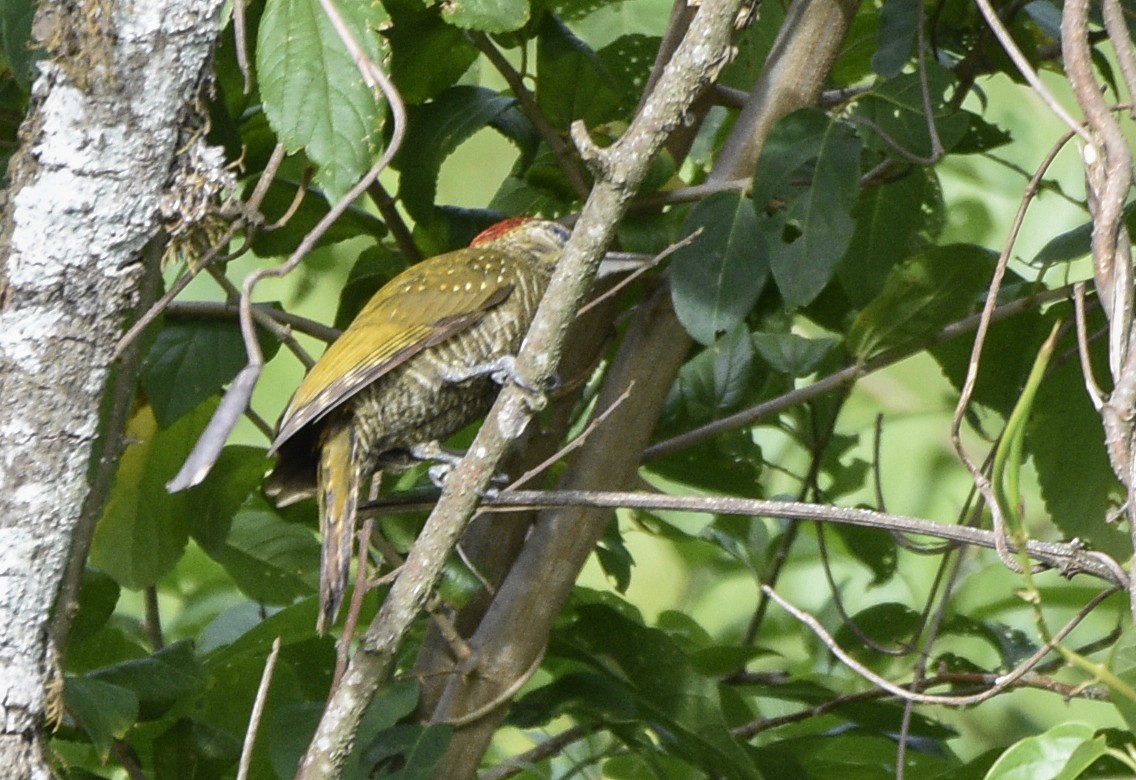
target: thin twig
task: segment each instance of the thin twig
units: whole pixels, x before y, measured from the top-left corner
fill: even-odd
[[[471,32],[466,35],[476,48],[483,53],[506,82],[514,94],[522,111],[530,121],[552,153],[576,196],[582,200],[588,196],[590,186],[585,179],[579,165],[578,160],[557,130],[544,115],[532,94],[525,85],[522,77],[501,53],[487,35],[481,32]]]
[[[777,501],[719,496],[679,496],[653,493],[561,490],[551,491],[518,491],[483,496],[480,511],[520,511],[549,507],[580,506],[609,509],[628,508],[652,511],[664,510],[827,522],[917,534],[990,549],[997,548],[993,532],[984,529],[865,509],[788,501]],[[1068,577],[1078,573],[1086,573],[1110,583],[1127,586],[1128,577],[1113,558],[1099,551],[1085,550],[1079,542],[1046,542],[1030,539],[1024,547],[1028,555]],[[1017,549],[1011,544],[1010,552]]]
[[[281,648],[281,639],[278,635],[274,641],[267,659],[257,691],[246,732],[238,767],[237,780],[246,780],[250,769],[257,734],[264,711],[269,689]]]
[[[700,201],[717,192],[735,192],[747,196],[753,187],[753,178],[743,179],[713,180],[672,190],[660,191],[637,197],[629,206],[629,212],[656,212],[661,206]]]
[[[144,589],[145,613],[144,631],[154,651],[160,651],[164,646],[164,640],[161,622],[161,617],[156,586],[151,585]]]
[[[502,690],[490,701],[470,712],[457,717],[434,721],[448,725],[456,729],[462,728],[478,721],[512,699],[539,669],[546,651],[542,650],[534,659],[527,670]]]
[[[507,487],[506,491],[514,490],[540,474],[559,460],[584,444],[591,433],[595,430],[624,402],[630,397],[634,384],[633,382],[624,391],[609,407],[600,414],[592,419],[581,433],[544,460],[518,477]]]
[[[977,694],[953,696],[930,695],[911,690],[887,680],[859,662],[841,648],[834,638],[814,617],[792,605],[769,587],[762,585],[762,590],[792,616],[811,630],[840,661],[857,674],[882,689],[903,700],[923,704],[934,704],[950,706],[969,706],[988,700],[1011,686],[1024,676],[1053,649],[1050,645],[1044,645],[1006,674],[999,676],[989,688]],[[1058,642],[1066,636],[1102,601],[1117,592],[1119,588],[1111,588],[1096,595],[1054,635],[1054,642]]]
[[[356,535],[357,561],[356,581],[345,619],[342,635],[336,644],[336,662],[329,694],[329,698],[338,686],[349,659],[350,649],[361,612],[364,598],[370,587],[369,568],[369,552],[375,518],[373,514],[366,514],[363,519],[362,525]],[[372,492],[377,492],[378,484],[372,486]],[[376,477],[375,483],[379,481],[380,477]]]
[[[268,327],[264,320],[279,324],[291,330],[300,332],[329,344],[340,336],[341,331],[314,320],[264,304],[254,304],[254,315],[259,323],[275,334],[275,329]],[[171,317],[236,319],[239,315],[239,305],[234,303],[207,301],[174,301],[169,304],[168,313]],[[262,314],[265,320],[259,319]]]
[[[1088,134],[1079,122],[1072,117],[1041,81],[1037,73],[1012,38],[988,0],[976,0],[978,7],[1001,45],[1027,82],[1071,132],[1082,138],[1086,143],[1091,142]]]
[[[494,767],[483,772],[479,776],[480,780],[504,780],[523,771],[528,767],[537,762],[555,755],[571,744],[587,737],[593,733],[593,729],[577,725],[549,738],[529,750],[511,757]]]
[[[232,9],[236,58],[239,70],[243,77],[243,91],[245,95],[250,95],[252,88],[252,78],[248,55],[245,4],[244,0],[233,0]]]
[[[688,245],[703,232],[703,227],[700,226],[693,232],[679,241],[672,244],[664,249],[652,259],[634,270],[602,294],[580,308],[577,316],[582,316],[602,302],[614,296],[623,289],[643,274],[659,265],[664,260],[679,249]]]
[[[1074,297],[1075,319],[1078,351],[1083,378],[1087,392],[1095,410],[1099,413],[1105,402],[1105,396],[1096,380],[1090,358],[1087,331],[1084,298],[1084,286],[1082,282],[1074,283]]]
[[[423,259],[422,254],[414,242],[412,234],[398,210],[393,199],[380,180],[376,179],[367,190],[369,196],[383,218],[400,251],[407,263],[413,264]]]
[[[1005,521],[1003,509],[996,497],[994,489],[984,469],[979,467],[968,453],[961,437],[961,428],[977,382],[979,368],[987,334],[992,323],[1000,288],[1012,251],[1028,210],[1039,190],[1041,182],[1051,163],[1074,134],[1068,131],[1052,146],[1028,184],[1021,200],[999,258],[985,298],[968,364],[967,372],[952,419],[951,438],[956,453],[972,477],[990,511],[999,555],[1007,567],[1013,569],[1017,564],[1008,553],[1008,546],[1005,540]]]

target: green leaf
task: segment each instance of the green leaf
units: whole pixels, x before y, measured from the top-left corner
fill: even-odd
[[[944,326],[970,313],[976,305],[979,294],[988,286],[997,256],[988,250],[974,245],[957,244],[931,248],[908,259],[890,273],[882,293],[860,312],[849,331],[847,339],[848,349],[859,358],[865,359],[894,346],[916,342],[936,332]]]
[[[266,508],[250,507],[242,510],[234,517],[228,538],[218,560],[245,594],[254,600],[267,604],[289,604],[298,597],[310,595],[314,589],[311,581],[319,568],[319,544],[308,529],[282,521],[276,513]]]
[[[270,651],[274,641],[279,636],[285,649],[292,645],[299,645],[310,641],[314,633],[313,629],[318,611],[318,598],[311,597],[278,611],[271,611],[267,617],[260,620],[236,637],[225,634],[229,642],[215,643],[216,647],[203,658],[209,670],[223,670],[227,664],[246,657],[264,659]],[[334,643],[326,639],[319,643],[326,651],[325,657],[311,656],[311,667],[327,664],[329,672],[334,664]]]
[[[520,29],[528,22],[530,13],[528,0],[448,0],[442,7],[443,16],[449,23],[464,29],[472,29],[490,33],[502,33]]]
[[[382,244],[377,244],[364,250],[356,260],[341,291],[334,322],[336,328],[345,329],[354,319],[378,289],[407,267],[405,259]]]
[[[168,729],[153,740],[154,777],[176,780],[196,780],[211,777],[223,777],[229,769],[236,765],[241,753],[242,741],[234,736],[200,721],[181,717]]]
[[[621,594],[625,593],[631,582],[631,571],[634,564],[633,556],[625,544],[617,522],[613,521],[607,525],[600,543],[595,549],[595,554],[603,572],[612,582],[616,591]]]
[[[835,338],[822,338],[810,339],[789,332],[781,333],[772,332],[768,333],[757,332],[752,334],[753,345],[764,360],[777,372],[796,378],[804,377],[816,372],[821,363],[837,343]]]
[[[893,735],[881,735],[852,732],[801,737],[789,737],[758,749],[756,759],[768,776],[783,778],[839,778],[843,780],[881,780],[898,776],[896,764],[897,752]],[[919,750],[910,749],[905,752],[905,778],[936,778],[952,765],[945,758]]]
[[[707,776],[688,763],[673,756],[646,754],[634,754],[628,753],[607,758],[603,761],[601,777],[610,780],[657,780],[662,777],[671,780],[702,780]]]
[[[1111,650],[1108,664],[1110,671],[1131,688],[1136,688],[1136,629],[1128,626]],[[1136,702],[1124,690],[1112,690],[1111,695],[1113,704],[1131,731],[1136,731]]]
[[[753,202],[759,213],[776,211],[795,197],[811,170],[810,163],[818,157],[823,138],[828,131],[830,121],[827,115],[817,109],[803,109],[791,113],[783,118],[775,125],[762,149],[753,189]]]
[[[877,645],[886,650],[902,647],[916,638],[921,622],[921,615],[902,604],[890,602],[873,605],[851,616],[851,623],[855,625],[855,630],[847,624],[842,624],[835,636],[838,645],[855,657],[866,662],[882,658],[889,663],[891,657],[876,650]],[[866,639],[874,643],[869,645]]]
[[[293,776],[317,728],[324,708],[320,702],[300,702],[281,707],[268,723],[265,732],[265,739],[268,745],[269,759],[277,777],[284,778]]]
[[[395,727],[396,722],[413,712],[419,700],[419,684],[412,679],[393,684],[379,691],[365,713],[357,734],[358,739],[344,766],[343,777],[351,780],[374,777],[368,770],[373,762],[368,762],[364,756],[367,748],[374,745],[384,732]],[[266,732],[270,762],[279,777],[292,777],[318,724],[323,710],[322,703],[303,702],[283,706],[268,722]],[[416,742],[412,738],[402,744],[413,752]]]
[[[431,780],[434,776],[434,769],[444,756],[450,742],[453,730],[450,726],[441,724],[400,724],[382,731],[364,751],[362,762],[363,767],[386,768],[392,765],[400,768],[389,773],[384,771],[382,776],[402,780]]]
[[[160,431],[150,406],[140,407],[127,426],[128,444],[120,460],[115,481],[101,519],[96,528],[90,555],[92,564],[104,571],[123,587],[136,590],[152,585],[172,568],[181,557],[188,538],[187,509],[191,502],[186,492],[170,495],[164,487],[179,469],[211,417],[216,406],[216,399],[210,399],[166,428]]]
[[[270,463],[263,449],[249,446],[231,445],[223,449],[215,465],[201,484],[187,491],[189,527],[190,534],[210,556],[218,554],[228,536],[232,519],[246,499],[259,487]]]
[[[560,130],[566,130],[575,119],[583,120],[590,128],[618,118],[620,105],[626,103],[625,85],[621,85],[597,55],[562,23],[552,15],[546,15],[539,28],[537,55],[537,73],[539,78],[537,96],[538,105],[549,121]]]
[[[1098,736],[1077,746],[1069,757],[1062,769],[1054,778],[1054,780],[1077,780],[1099,759],[1109,756],[1109,746],[1104,736]]]
[[[329,211],[330,207],[327,201],[308,192],[285,224],[277,230],[256,230],[251,246],[254,253],[261,257],[288,256],[302,239]],[[362,208],[353,205],[337,218],[316,243],[314,247],[323,247],[362,236],[377,240],[387,234],[386,224]],[[277,177],[270,184],[261,208],[267,223],[279,221],[293,206],[299,187],[299,181]],[[260,176],[247,182],[244,194],[248,198],[260,180]]]
[[[491,125],[514,106],[515,99],[481,87],[460,86],[447,89],[430,102],[420,106],[408,107],[408,136],[414,139],[414,143],[405,144],[397,155],[395,162],[401,173],[399,189],[400,200],[414,219],[429,221],[433,210],[438,176],[442,163],[449,154],[477,131],[486,126]]]
[[[713,344],[721,334],[732,331],[743,322],[760,295],[768,275],[768,260],[758,239],[756,218],[750,201],[736,193],[723,192],[712,195],[692,208],[682,227],[683,235],[690,235],[700,228],[702,232],[689,243],[676,251],[672,263],[671,292],[677,316],[691,336],[704,345]]]
[[[89,673],[87,679],[110,684],[129,690],[136,696],[139,705],[138,718],[145,720],[152,720],[162,716],[176,701],[190,696],[201,689],[205,680],[204,671],[194,655],[192,643],[186,639],[168,646],[145,658],[126,661],[116,665]]]
[[[985,780],[1039,780],[1059,777],[1072,756],[1083,744],[1092,740],[1094,729],[1085,723],[1069,722],[1053,727],[1042,734],[1020,740],[1004,752],[990,769]]]
[[[765,523],[758,518],[729,515],[717,516],[703,531],[701,537],[711,541],[748,568],[755,578],[760,578],[765,574],[769,562],[767,552],[770,546],[770,537]]]
[[[891,78],[899,75],[912,55],[919,18],[923,12],[922,3],[917,0],[890,0],[882,4],[879,15],[878,38],[879,45],[871,60],[873,70],[885,78]]]
[[[66,706],[90,738],[102,761],[106,761],[114,740],[125,736],[136,720],[139,706],[137,698],[132,691],[116,685],[83,677],[66,676],[62,695]]]
[[[120,595],[120,586],[104,572],[88,567],[84,570],[78,598],[78,610],[67,636],[68,645],[72,646],[88,638],[104,626],[114,611]]]
[[[1055,236],[1035,256],[1031,264],[1045,266],[1077,260],[1090,254],[1093,223],[1090,221]],[[1136,209],[1130,204],[1125,211],[1125,224],[1130,234],[1136,234]]]
[[[596,54],[621,97],[618,114],[624,117],[630,116],[643,94],[650,72],[661,42],[660,37],[637,34],[628,34],[615,39],[612,43],[599,50]]]
[[[987,152],[1010,143],[1013,139],[1010,132],[987,121],[977,114],[965,110],[960,113],[968,120],[967,130],[959,141],[953,146],[952,151],[956,154],[977,154]]]
[[[987,333],[983,351],[983,359],[972,394],[973,400],[996,411],[1004,417],[1008,416],[1017,402],[1023,385],[1039,348],[1049,332],[1052,323],[1045,320],[1038,311],[1030,311],[992,323]],[[973,338],[961,337],[934,346],[930,353],[943,369],[943,373],[956,389],[961,389],[965,381],[973,346]],[[1020,293],[1026,294],[1030,288],[1024,287]]]
[[[256,68],[265,114],[289,154],[302,149],[318,167],[315,180],[332,202],[339,200],[371,166],[377,154],[384,111],[373,90],[365,84],[360,73],[317,0],[267,0],[259,29],[256,53]],[[385,53],[376,31],[386,18],[379,4],[365,0],[337,3],[338,10],[357,43],[373,62],[383,62]]]
[[[1033,264],[1044,266],[1065,262],[1069,262],[1089,255],[1091,251],[1091,240],[1093,223],[1090,221],[1055,236],[1049,240],[1033,259]]]
[[[507,723],[518,728],[531,728],[548,722],[562,713],[570,712],[577,717],[586,716],[588,720],[597,719],[606,719],[612,722],[631,721],[638,717],[631,692],[623,685],[613,685],[605,675],[580,671],[570,671],[559,675],[551,682],[526,693],[509,712]]]
[[[0,6],[0,60],[6,61],[23,91],[28,92],[35,74],[34,64],[46,55],[44,48],[31,45],[32,22],[35,15],[37,4],[34,0],[6,0]],[[4,69],[0,62],[0,72]]]
[[[744,326],[739,325],[693,358],[680,371],[677,385],[687,417],[693,420],[708,420],[717,418],[741,404],[749,391],[753,374],[754,344]]]
[[[925,201],[939,197],[932,174],[915,168],[911,173],[894,182],[863,191],[851,212],[855,225],[854,232],[837,272],[843,289],[855,306],[863,306],[879,294],[891,269],[927,242],[922,236],[926,231]]]
[[[577,609],[577,617],[564,637],[576,657],[594,666],[595,671],[607,678],[610,689],[627,688],[640,718],[653,722],[667,734],[667,740],[659,742],[664,750],[724,777],[754,779],[762,777],[747,753],[730,734],[722,710],[716,680],[696,673],[681,650],[666,633],[629,620],[611,608],[597,605],[583,605]]]
[[[167,428],[183,415],[216,394],[244,368],[248,361],[238,321],[234,317],[230,319],[168,318],[148,352],[141,368],[141,383],[160,427]],[[258,339],[267,361],[277,353],[280,342],[258,330]]]
[[[137,631],[130,633],[111,621],[80,642],[69,642],[66,651],[64,668],[68,673],[80,674],[106,667],[130,658],[145,658],[149,653],[148,648],[143,645]]]
[[[1066,538],[1078,538],[1089,543],[1093,548],[1122,559],[1133,554],[1128,533],[1105,521],[1112,507],[1122,505],[1122,489],[1110,465],[1101,421],[1087,394],[1079,360],[1061,360],[1049,370],[1038,391],[1026,430],[1025,446],[1037,471],[1046,510]],[[1096,339],[1090,345],[1090,359],[1097,377],[1107,376],[1107,339]],[[1065,303],[1051,307],[1046,313],[1044,328],[1059,317],[1070,323],[1073,318],[1072,305]],[[1105,328],[1105,319],[1099,308],[1088,313],[1087,328],[1091,334]],[[1076,354],[1075,338],[1070,335],[1056,346],[1057,354]],[[1026,359],[1031,361],[1036,354],[1036,347]]]
[[[763,150],[755,181],[754,204],[763,209],[776,197],[786,200],[785,207],[759,221],[760,233],[767,247],[772,273],[788,308],[797,308],[813,301],[830,281],[851,240],[855,225],[850,214],[858,196],[860,141],[845,124],[831,121],[816,109],[805,109],[793,113],[778,123],[775,133],[777,141]],[[803,188],[794,182],[794,174],[809,182]]]
[[[852,555],[871,570],[873,575],[871,585],[875,586],[887,582],[895,575],[898,565],[897,547],[894,539],[886,533],[881,533],[876,529],[863,528],[841,524],[834,524],[834,530]]]
[[[653,460],[649,465],[650,471],[701,490],[744,497],[760,498],[765,495],[760,481],[763,465],[761,450],[754,442],[748,431],[736,431],[720,435],[711,440],[692,447],[686,447],[676,452]]]
[[[878,84],[857,102],[855,112],[875,125],[878,130],[867,129],[865,137],[870,146],[892,156],[898,155],[893,146],[899,146],[906,154],[928,159],[932,152],[920,73],[904,73]],[[951,106],[946,99],[947,90],[954,85],[955,76],[948,70],[929,58],[925,64],[932,118],[943,150],[950,151],[967,135],[971,125],[971,114]]]
[[[416,0],[387,0],[384,5],[391,17],[391,25],[382,31],[390,43],[392,80],[397,84],[404,100],[409,104],[419,104],[435,96],[458,81],[478,57],[478,52],[462,30],[442,21],[440,6],[434,6],[424,9]]]

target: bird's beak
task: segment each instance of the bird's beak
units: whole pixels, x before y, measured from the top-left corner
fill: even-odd
[[[622,274],[648,270],[657,257],[653,255],[625,252],[608,252],[601,261],[597,274],[597,278],[602,278]]]

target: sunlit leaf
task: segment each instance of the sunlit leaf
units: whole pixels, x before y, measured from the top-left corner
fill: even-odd
[[[442,7],[443,17],[452,24],[460,28],[477,30],[490,33],[500,33],[515,30],[525,25],[529,18],[529,0],[448,0]]]
[[[91,562],[126,588],[139,589],[153,584],[176,564],[188,540],[188,510],[190,499],[187,493],[169,494],[165,486],[180,467],[213,413],[217,401],[209,400],[165,429],[159,430],[150,406],[141,406],[127,425],[128,444],[120,460],[115,483],[95,533],[91,551]]]
[[[1061,775],[1073,755],[1083,744],[1092,741],[1094,728],[1084,723],[1068,722],[1056,726],[1039,735],[1022,739],[1006,750],[990,769],[985,780],[1016,780],[1020,778],[1043,778],[1076,777],[1076,775]]]
[[[256,67],[265,114],[289,153],[302,149],[318,167],[315,179],[332,201],[339,200],[372,165],[377,154],[384,111],[372,88],[365,83],[361,73],[317,0],[266,0],[257,42]],[[373,62],[382,63],[385,49],[376,31],[386,19],[380,4],[361,0],[337,3],[338,12],[360,48]]]

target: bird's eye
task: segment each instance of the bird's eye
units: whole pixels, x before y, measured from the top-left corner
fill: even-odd
[[[571,234],[570,230],[566,227],[556,222],[547,222],[548,226],[551,231],[556,234],[559,239],[563,242],[567,242]]]

